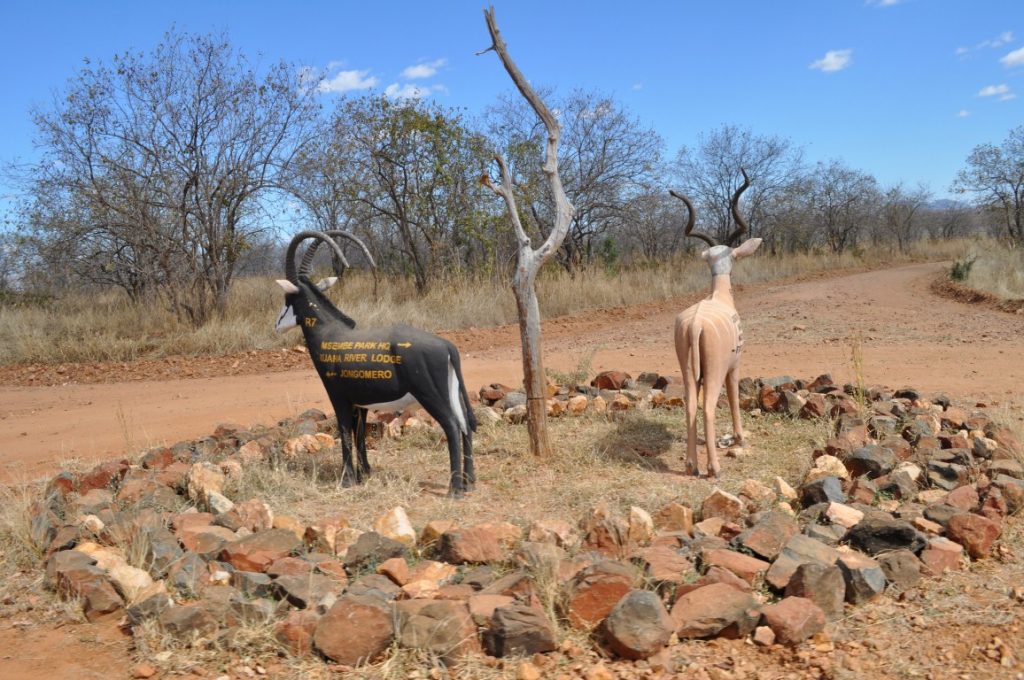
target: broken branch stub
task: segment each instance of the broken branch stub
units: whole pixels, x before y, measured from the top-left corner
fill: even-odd
[[[517,304],[522,346],[524,381],[527,394],[527,421],[531,451],[535,456],[546,457],[550,455],[546,424],[546,400],[543,364],[540,345],[540,314],[535,288],[536,275],[542,265],[562,245],[575,210],[565,193],[558,171],[558,147],[561,129],[557,119],[532,87],[511,58],[497,25],[493,7],[484,10],[485,18],[492,41],[491,47],[478,54],[495,51],[516,87],[548,130],[543,170],[555,203],[555,222],[548,236],[538,248],[534,249],[520,221],[510,172],[500,153],[494,156],[500,172],[500,184],[495,184],[487,174],[482,179],[483,183],[505,201],[518,243],[516,272],[513,281],[513,289]]]

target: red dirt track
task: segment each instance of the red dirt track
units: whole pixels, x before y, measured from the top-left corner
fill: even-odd
[[[851,339],[860,335],[866,382],[898,387],[904,385],[1007,405],[1020,401],[1024,391],[1024,316],[944,299],[931,292],[930,285],[944,265],[929,263],[794,283],[741,287],[735,294],[748,339],[741,372],[752,377],[788,373],[801,378],[829,371],[840,380],[852,378]],[[202,359],[177,358],[122,364],[0,368],[0,451],[4,455],[0,480],[38,478],[72,457],[96,461],[123,455],[148,446],[204,436],[220,422],[269,423],[311,407],[331,409],[308,357],[294,350],[261,352]],[[614,368],[636,373],[646,370],[679,374],[671,339],[674,316],[691,301],[682,299],[627,308],[604,310],[546,321],[543,328],[547,368],[568,372],[593,353],[592,372]],[[516,326],[447,332],[461,349],[466,382],[471,392],[494,380],[514,385],[522,379]]]

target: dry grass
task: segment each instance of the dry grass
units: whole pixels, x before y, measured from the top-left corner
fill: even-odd
[[[964,283],[971,288],[992,294],[1005,300],[1017,300],[1024,299],[1024,248],[1010,248],[1004,244],[993,241],[986,241],[971,247],[966,258],[973,258],[973,264]]]
[[[533,459],[523,453],[528,450],[525,426],[482,425],[473,441],[478,473],[477,490],[460,502],[446,498],[448,462],[446,445],[438,432],[426,429],[396,440],[382,439],[369,457],[375,472],[364,486],[342,490],[335,485],[339,469],[338,452],[311,457],[302,467],[279,460],[264,465],[250,466],[225,491],[233,498],[261,497],[277,511],[308,522],[333,512],[343,513],[356,528],[370,529],[375,519],[399,504],[406,508],[415,527],[435,519],[458,520],[460,524],[495,520],[495,508],[501,508],[501,519],[526,527],[534,520],[551,517],[577,521],[590,508],[601,503],[625,512],[633,504],[654,512],[672,500],[697,506],[716,484],[709,480],[683,476],[682,456],[685,452],[682,410],[633,411],[613,422],[602,416],[564,417],[550,421],[554,455],[550,460]],[[743,457],[723,460],[724,476],[717,485],[734,493],[746,478],[770,480],[776,474],[796,485],[809,465],[812,445],[827,438],[828,423],[790,420],[769,416],[758,418],[745,417],[751,443]],[[727,412],[720,413],[720,431],[728,431]]]
[[[0,306],[0,363],[121,361],[177,355],[219,355],[243,350],[276,348],[294,343],[293,337],[275,334],[272,327],[283,299],[278,288],[269,277],[238,280],[232,290],[226,315],[197,330],[179,322],[158,304],[132,305],[117,291],[72,295],[42,305]],[[370,276],[350,275],[330,293],[340,306],[361,323],[370,326],[401,322],[436,331],[507,324],[516,321],[514,301],[506,281],[468,276],[448,279],[419,296],[408,279],[383,279],[375,297]],[[635,266],[612,272],[598,266],[571,277],[555,265],[546,267],[537,287],[543,315],[549,317],[580,313],[592,309],[639,304],[690,295],[707,287],[707,267],[693,256],[680,256],[670,261]],[[737,271],[736,283],[755,283],[832,270],[923,260],[949,259],[967,250],[964,242],[922,242],[908,256],[892,252],[871,252],[870,257],[851,254],[802,254],[773,257],[763,254],[753,258]]]

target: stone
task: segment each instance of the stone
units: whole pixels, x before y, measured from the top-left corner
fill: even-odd
[[[73,598],[78,599],[81,603],[83,615],[90,622],[109,620],[115,620],[123,614],[124,602],[104,574],[103,570],[96,566],[90,566],[64,568],[56,572],[56,588],[59,594],[66,599]]]
[[[605,635],[609,648],[620,657],[635,660],[648,658],[664,647],[668,642],[675,629],[675,623],[665,608],[660,598],[653,592],[642,590],[633,590],[620,599],[609,614],[605,622]]]
[[[671,532],[684,532],[688,534],[692,532],[694,521],[692,508],[683,504],[672,502],[660,509],[653,517],[654,525],[657,530]]]
[[[846,584],[845,601],[856,605],[870,600],[883,592],[886,586],[886,579],[880,564],[873,559],[861,553],[853,551],[841,553],[838,562]]]
[[[744,503],[737,497],[715,486],[711,494],[702,502],[701,513],[703,520],[718,517],[730,522],[737,522],[741,520],[745,511]]]
[[[775,559],[787,541],[798,532],[799,527],[795,518],[780,511],[773,511],[764,514],[758,522],[738,535],[733,541],[734,544],[745,549],[766,560],[771,560]]]
[[[456,526],[454,522],[447,520],[432,520],[426,524],[420,534],[419,541],[421,547],[431,546],[439,542],[442,535],[447,531],[452,529]]]
[[[255,498],[253,498],[247,501],[235,504],[234,509],[237,514],[242,525],[255,533],[274,528],[274,514],[271,509],[266,503]]]
[[[643,509],[637,506],[632,506],[630,509],[628,523],[628,536],[631,543],[639,545],[645,545],[649,543],[654,533],[654,523],[652,517]]]
[[[502,607],[510,605],[516,601],[514,597],[508,595],[494,594],[476,594],[469,597],[467,603],[471,617],[478,626],[485,626],[490,622],[496,609]]]
[[[447,530],[441,537],[439,552],[442,560],[454,564],[481,563],[503,561],[507,556],[507,552],[501,541],[498,533],[490,527],[482,525]]]
[[[845,503],[847,499],[842,487],[841,480],[835,476],[824,476],[802,485],[800,489],[800,499],[805,507],[813,504],[834,502],[839,503]]]
[[[948,525],[949,520],[955,515],[963,511],[943,503],[934,503],[926,507],[923,512],[925,518],[938,524],[944,528]]]
[[[711,549],[702,552],[701,559],[706,566],[718,566],[732,572],[748,583],[752,584],[770,568],[770,563],[738,552],[720,549]]]
[[[231,585],[236,588],[244,595],[251,598],[264,597],[271,597],[274,591],[271,577],[265,573],[237,570],[231,574],[230,581]]]
[[[530,526],[527,536],[530,542],[550,543],[563,548],[571,548],[577,545],[580,539],[578,532],[571,524],[563,520],[555,519],[544,519],[534,521]]]
[[[146,620],[157,618],[165,609],[173,605],[173,601],[168,594],[165,581],[157,581],[137,593],[133,603],[126,610],[128,620],[131,625],[137,625]]]
[[[908,590],[917,585],[921,578],[921,562],[914,553],[908,550],[898,550],[879,555],[877,559],[888,582],[894,585],[901,590]]]
[[[209,463],[202,462],[192,464],[186,477],[187,493],[189,499],[201,505],[206,505],[208,494],[212,492],[222,494],[225,481],[225,475],[220,469]]]
[[[949,539],[963,546],[971,557],[975,559],[983,558],[988,556],[995,541],[1001,533],[1001,528],[1000,524],[986,517],[970,513],[960,513],[951,516],[946,527],[946,532]]]
[[[653,546],[635,551],[631,559],[643,567],[646,578],[655,584],[682,584],[694,570],[692,562],[676,550],[665,546]]]
[[[281,599],[285,599],[294,606],[300,609],[314,607],[329,595],[339,593],[340,589],[336,581],[328,576],[315,573],[300,576],[284,575],[277,577],[274,581],[274,590],[277,597]]]
[[[753,635],[753,640],[756,645],[764,647],[768,647],[775,644],[775,634],[769,626],[762,625],[756,628]]]
[[[441,600],[426,605],[415,614],[402,617],[397,637],[400,645],[405,648],[422,650],[438,657],[448,664],[467,654],[479,651],[480,647],[476,633],[476,626],[465,603],[447,600]]]
[[[627,383],[631,378],[630,374],[620,371],[605,371],[598,374],[591,382],[591,386],[603,390],[620,390],[625,388]]]
[[[314,610],[290,611],[285,618],[274,625],[275,638],[294,656],[302,656],[311,652],[313,645],[313,638],[320,615]]]
[[[485,639],[489,653],[495,657],[518,656],[527,656],[554,651],[557,647],[554,628],[540,607],[532,607],[522,603],[513,604],[496,608],[492,617],[490,627],[485,634]]]
[[[272,528],[285,530],[289,531],[295,535],[298,540],[303,540],[305,533],[306,526],[298,520],[292,517],[284,515],[274,515],[272,523]]]
[[[810,562],[828,565],[835,564],[839,557],[839,551],[821,542],[801,534],[797,534],[790,538],[766,574],[766,581],[776,589],[783,590],[786,586],[799,565]]]
[[[359,570],[373,564],[379,563],[394,557],[402,557],[406,554],[408,549],[406,545],[375,532],[367,532],[360,535],[354,544],[349,547],[345,553],[343,562],[349,571]]]
[[[86,553],[73,550],[55,552],[45,560],[45,586],[55,589],[62,572],[86,569],[95,565],[97,561]],[[102,575],[102,570],[97,570],[97,575]]]
[[[77,483],[77,491],[83,495],[94,489],[111,490],[116,486],[129,470],[130,465],[127,459],[100,464],[78,478]]]
[[[575,395],[570,397],[567,403],[567,407],[569,412],[574,415],[581,415],[587,410],[589,403],[587,396],[583,395]]]
[[[240,540],[225,544],[220,554],[220,559],[241,570],[263,572],[275,561],[290,554],[301,546],[299,539],[290,531],[283,529],[271,529],[266,531],[255,533]]]
[[[209,491],[206,495],[207,506],[215,513],[221,514],[231,512],[234,508],[234,503],[224,495],[215,491]]]
[[[218,619],[201,603],[192,603],[184,605],[169,607],[160,613],[158,622],[162,630],[169,635],[180,640],[185,640],[214,633],[219,627]]]
[[[847,540],[853,546],[871,555],[896,550],[907,549],[916,554],[923,550],[927,542],[926,537],[914,528],[909,522],[898,520],[879,514],[867,517],[854,526],[847,534]]]
[[[864,512],[847,505],[833,502],[828,504],[825,515],[831,523],[848,529],[858,524],[864,517]]]
[[[303,537],[304,542],[314,551],[332,555],[338,554],[338,546],[337,535],[344,529],[350,527],[347,518],[341,515],[333,515],[318,520],[306,526]]]
[[[942,502],[961,511],[970,512],[979,509],[981,502],[978,492],[974,485],[966,485],[957,488],[947,494],[944,498]]]
[[[775,638],[779,643],[789,645],[797,645],[814,635],[824,630],[826,620],[825,615],[821,608],[812,600],[796,596],[787,596],[779,602],[765,606],[762,610],[762,615],[766,623],[775,634]]]
[[[388,559],[376,566],[376,573],[381,574],[387,577],[399,587],[403,586],[410,581],[410,571],[409,566],[405,559],[401,557],[397,557]]]
[[[393,616],[389,607],[377,598],[345,594],[339,598],[317,622],[313,638],[315,647],[325,656],[338,663],[351,666],[373,661],[389,647],[394,636]]]
[[[926,572],[934,576],[940,576],[947,571],[959,571],[962,565],[963,549],[961,545],[943,537],[934,537],[929,539],[928,547],[922,551],[920,559]]]
[[[417,537],[405,509],[401,506],[397,506],[376,520],[374,524],[374,530],[381,535],[411,547],[415,546]]]
[[[394,600],[401,595],[402,590],[385,576],[377,574],[369,574],[360,577],[351,583],[345,592],[352,595],[369,596],[381,601],[387,601]]]
[[[636,547],[629,541],[629,525],[619,517],[612,514],[606,506],[602,505],[590,509],[584,518],[580,522],[580,528],[583,534],[581,550],[599,553],[607,557],[616,559],[628,555]]]
[[[733,638],[744,637],[754,630],[760,617],[758,610],[759,605],[757,601],[750,593],[744,592],[723,583],[716,583],[701,587],[685,594],[676,601],[671,610],[671,616],[676,624],[676,633],[681,638],[706,638],[719,636]]]
[[[888,473],[894,469],[897,463],[896,457],[889,449],[874,445],[853,450],[842,462],[853,477],[866,476],[873,479]]]
[[[772,487],[778,497],[785,501],[794,501],[798,499],[798,494],[789,483],[781,477],[775,476],[772,482]]]
[[[197,554],[192,552],[185,552],[182,557],[171,564],[167,570],[167,580],[170,586],[179,594],[185,596],[198,596],[206,585],[207,566],[205,560]]]
[[[849,479],[850,476],[848,471],[840,458],[829,454],[825,454],[814,459],[814,463],[812,468],[808,473],[804,481],[805,484],[827,476],[833,476],[843,480]]]
[[[708,585],[716,583],[728,585],[742,592],[749,592],[752,590],[751,585],[732,572],[718,566],[710,566],[705,574],[695,581],[681,584],[677,587],[674,593],[676,599],[688,593]]]
[[[575,629],[588,630],[601,623],[620,599],[632,589],[636,574],[634,569],[628,565],[610,560],[603,560],[583,569],[573,578],[566,591],[566,613],[570,623]]]
[[[822,610],[828,620],[842,619],[846,585],[841,569],[837,566],[811,562],[797,566],[785,589],[785,596],[795,596],[811,600]]]

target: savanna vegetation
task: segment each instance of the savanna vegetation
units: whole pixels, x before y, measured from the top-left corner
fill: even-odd
[[[524,230],[537,240],[550,232],[554,209],[540,166],[546,133],[525,101],[510,92],[477,116],[425,99],[371,95],[328,102],[317,93],[321,75],[285,62],[257,64],[220,35],[196,35],[172,31],[152,51],[120,54],[104,63],[86,62],[49,105],[32,111],[40,157],[33,164],[6,167],[21,189],[12,229],[0,235],[0,361],[117,359],[269,347],[285,342],[267,330],[279,301],[266,278],[281,269],[282,241],[299,228],[346,229],[364,239],[386,277],[377,300],[370,301],[367,281],[350,275],[339,293],[353,314],[369,323],[399,318],[434,329],[511,322],[515,311],[507,290],[517,246],[504,205],[480,178],[497,175],[493,156],[506,158]],[[766,239],[760,262],[745,275],[759,280],[898,257],[951,256],[951,240],[981,234],[1020,243],[1024,188],[1024,127],[1013,130],[1001,146],[977,146],[953,188],[976,197],[975,204],[935,200],[926,186],[889,185],[838,158],[811,162],[802,147],[789,139],[727,124],[699,134],[695,144],[671,152],[659,136],[612,96],[588,90],[542,91],[563,126],[558,167],[575,213],[566,239],[540,278],[545,316],[688,294],[704,283],[691,266],[694,246],[681,233],[684,207],[667,192],[670,187],[693,198],[701,230],[719,237],[734,228],[728,204],[745,168],[753,183],[742,199],[752,235]],[[349,257],[356,268],[366,265],[354,248]]]

